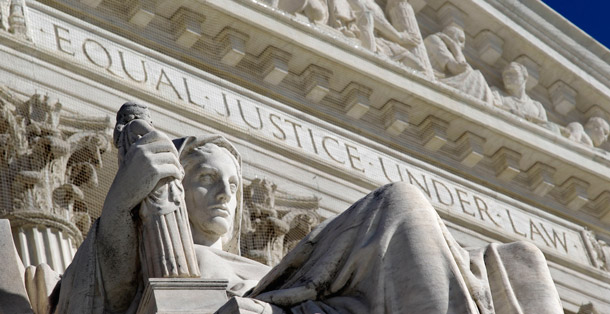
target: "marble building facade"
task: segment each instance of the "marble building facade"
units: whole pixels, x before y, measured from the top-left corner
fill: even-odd
[[[2,85],[4,165],[3,191],[12,202],[3,201],[2,217],[10,219],[15,245],[25,266],[45,262],[61,273],[100,207],[117,165],[109,144],[114,113],[127,100],[149,104],[155,127],[173,137],[203,133],[222,134],[234,143],[243,156],[243,172],[252,194],[271,195],[249,201],[252,212],[270,208],[288,224],[283,233],[306,233],[317,223],[336,214],[376,187],[396,180],[412,183],[424,192],[461,246],[480,246],[489,242],[531,241],[544,252],[566,313],[610,313],[610,145],[607,141],[610,117],[610,52],[539,1],[477,0],[350,1],[176,0],[68,0],[2,1],[0,81]],[[45,143],[53,152],[45,165],[24,166],[16,161],[36,153],[36,144]],[[283,247],[267,255],[254,248],[247,256],[272,265],[291,245],[283,241]],[[298,210],[305,223],[295,224]],[[273,239],[263,249],[272,251]],[[19,188],[6,182],[24,182]],[[252,238],[261,237],[252,226]]]

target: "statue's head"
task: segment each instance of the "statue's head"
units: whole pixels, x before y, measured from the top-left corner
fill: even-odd
[[[585,130],[590,137],[595,147],[602,145],[608,138],[610,131],[610,126],[607,121],[600,117],[591,117],[587,122],[585,126]]]
[[[451,25],[452,26],[448,26],[443,29],[443,33],[450,37],[452,39],[463,49],[465,46],[465,34],[462,28],[461,28],[457,26]]]
[[[511,90],[517,90],[521,88],[525,88],[526,83],[529,75],[526,67],[518,62],[510,62],[504,69],[502,73],[503,82],[506,89],[510,91]]]
[[[214,237],[222,238],[223,250],[239,254],[239,230],[241,221],[242,193],[241,160],[239,155],[235,149],[227,140],[220,136],[201,136],[199,137],[187,137],[179,148],[180,154],[180,160],[185,172],[183,181],[185,200],[193,234],[201,233]]]

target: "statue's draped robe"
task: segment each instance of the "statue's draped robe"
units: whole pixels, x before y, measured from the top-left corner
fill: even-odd
[[[99,219],[92,226],[85,241],[82,243],[74,257],[73,261],[65,272],[60,282],[61,287],[58,302],[55,313],[62,313],[71,314],[82,313],[101,314],[105,313],[104,308],[104,296],[103,281],[99,280],[101,277],[101,271],[97,260],[96,241]],[[125,313],[135,313],[138,304],[135,301]],[[141,287],[137,287],[138,290],[137,295],[141,294]]]
[[[259,284],[249,296],[277,305],[294,313],[515,313],[562,313],[562,307],[543,255],[534,245],[522,242],[507,244],[492,244],[482,249],[464,250],[453,238],[424,195],[412,185],[398,183],[380,188],[359,201],[333,220],[313,231],[290,252]]]

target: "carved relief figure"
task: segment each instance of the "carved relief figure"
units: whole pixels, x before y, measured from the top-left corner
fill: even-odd
[[[429,77],[433,78],[433,72],[415,15],[412,7],[407,0],[390,0],[386,2],[385,11],[392,26],[399,32],[406,34],[413,39],[411,45],[406,45],[386,40],[383,38],[377,38],[377,42],[380,50],[386,55],[390,56],[394,60],[401,62],[405,65],[423,72]]]
[[[386,7],[390,20],[389,21],[381,7],[373,0],[328,0],[329,10],[329,25],[342,31],[345,36],[359,38],[363,47],[374,52],[378,52],[406,65],[431,75],[431,69],[422,45],[422,39],[413,10],[408,2],[403,0],[393,0],[387,2]]]
[[[24,9],[25,5],[23,0],[0,0],[0,29],[7,31],[12,34],[20,38],[27,40],[31,40],[29,36],[27,26]]]
[[[545,110],[541,103],[530,98],[526,92],[526,86],[528,75],[527,68],[521,64],[516,62],[512,62],[505,67],[502,73],[504,87],[504,91],[494,88],[494,105],[506,110],[518,116],[540,125],[544,125],[548,122]]]
[[[607,141],[608,137],[610,133],[610,126],[607,121],[600,117],[591,117],[585,125],[585,131],[589,136],[592,140],[593,146],[598,147]]]
[[[584,127],[578,122],[571,122],[566,127],[561,130],[562,134],[569,139],[582,144],[593,147],[599,147],[607,141],[610,130],[610,126],[607,121],[600,117],[591,117],[587,122]]]
[[[432,70],[427,57],[413,9],[407,0],[391,0],[386,2],[385,13],[375,0],[278,0],[271,1],[271,5],[289,13],[302,13],[314,22],[327,24],[339,30],[348,37],[359,39],[363,47],[372,51],[377,52],[405,65],[423,72],[428,76],[432,78]]]
[[[594,232],[590,230],[583,230],[582,233],[586,239],[585,244],[588,251],[590,255],[592,264],[595,267],[606,271],[610,271],[610,246],[604,241],[597,239]]]
[[[301,13],[308,17],[312,21],[322,24],[327,24],[329,15],[327,0],[276,0],[277,3],[271,3],[272,6],[276,6],[280,9],[289,13]]]
[[[436,77],[439,81],[448,85],[464,93],[481,100],[491,105],[493,98],[491,90],[481,72],[472,68],[468,63],[462,51],[465,46],[465,35],[463,30],[456,26],[448,26],[441,32],[428,36],[424,41],[426,49]]]

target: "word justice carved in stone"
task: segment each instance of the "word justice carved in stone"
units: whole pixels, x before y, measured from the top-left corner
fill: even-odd
[[[134,83],[136,87],[210,120],[220,121],[234,132],[244,132],[275,143],[278,147],[298,154],[380,185],[396,181],[406,181],[418,186],[429,198],[436,209],[457,218],[499,233],[514,240],[525,239],[569,259],[585,264],[590,264],[580,232],[582,228],[556,218],[547,217],[539,210],[517,202],[481,187],[469,188],[470,183],[461,184],[459,179],[440,170],[427,170],[405,161],[408,157],[396,158],[368,146],[360,144],[314,123],[276,109],[259,100],[238,93],[216,84],[201,76],[197,76],[108,39],[32,9],[31,15],[35,30],[33,40],[37,46],[63,55],[66,59],[94,70],[108,74],[125,83]]]

